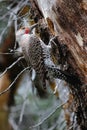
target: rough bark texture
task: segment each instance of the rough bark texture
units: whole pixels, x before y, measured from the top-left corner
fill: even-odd
[[[73,111],[76,113],[77,119],[78,129],[85,130],[87,129],[87,1],[85,0],[42,0],[31,0],[33,13],[34,12],[34,16],[38,16],[38,18],[36,17],[34,17],[37,23],[39,19],[45,19],[49,28],[51,33],[55,36],[57,36],[57,38],[58,42],[57,42],[59,50],[60,56],[60,63],[64,68],[64,65],[68,65],[66,69],[67,72],[75,74],[80,80],[82,85],[80,85],[70,86],[70,90],[72,91],[72,95],[74,96],[74,100],[73,101],[74,107]],[[36,10],[36,12],[35,14],[34,10]]]

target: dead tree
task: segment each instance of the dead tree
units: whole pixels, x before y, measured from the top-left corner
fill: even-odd
[[[59,51],[60,57],[59,63],[62,67],[63,70],[68,72],[70,74],[74,74],[79,79],[81,83],[77,84],[76,81],[72,84],[74,85],[69,85],[69,88],[72,94],[73,98],[73,108],[72,112],[74,112],[76,117],[77,126],[74,126],[81,130],[86,130],[87,128],[87,4],[86,0],[42,0],[31,0],[31,4],[33,15],[35,22],[38,22],[40,19],[44,19],[48,26],[52,35],[57,36],[57,43]],[[71,129],[75,129],[73,125]],[[45,34],[44,32],[43,36]]]

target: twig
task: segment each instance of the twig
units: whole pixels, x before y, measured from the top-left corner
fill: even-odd
[[[24,112],[26,105],[27,99],[25,99],[22,106],[20,115],[18,125],[16,129],[17,130],[18,130],[21,123],[23,119]]]
[[[68,130],[72,130],[73,126],[72,124],[68,129]]]
[[[41,125],[54,114],[58,109],[64,105],[67,101],[58,106],[46,117],[41,121],[35,125],[34,125],[28,128],[32,129],[30,128],[35,128]]]
[[[26,85],[26,89],[25,87],[26,91],[23,96],[24,96],[24,101],[22,106],[20,116],[18,125],[19,124],[20,125],[22,121],[24,113],[24,111],[26,104],[28,100],[27,101],[28,97],[28,94],[29,86]]]
[[[58,123],[57,121],[52,127],[47,130],[53,130],[57,127]]]
[[[24,6],[25,0],[21,0],[18,4],[16,8],[15,8],[13,12],[15,13],[18,18],[17,14],[19,10],[20,9]],[[27,1],[28,1],[29,0],[27,0]]]
[[[4,53],[0,52],[0,55],[11,55],[15,53],[10,53],[8,52]]]
[[[9,86],[9,87],[0,93],[0,96],[5,93],[9,90],[10,90],[10,89],[12,86],[20,76],[23,72],[29,69],[31,67],[28,67],[26,68],[19,73],[14,80]]]
[[[17,63],[22,59],[25,57],[23,56],[24,57],[20,57],[8,67],[6,68],[4,72],[0,75],[0,78],[10,69]]]
[[[23,104],[20,115],[19,122],[18,124],[20,125],[21,121],[22,122],[24,111],[26,105],[27,99],[26,98],[24,102],[23,103]]]
[[[0,52],[0,55],[14,55],[16,53],[21,53],[18,51],[12,51],[14,52],[9,52],[3,53],[5,52]]]

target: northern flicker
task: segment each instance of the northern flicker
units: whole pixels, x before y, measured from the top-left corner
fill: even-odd
[[[29,28],[22,28],[24,29],[20,29],[16,34],[16,39],[19,44],[19,45],[22,49],[23,53],[24,56],[26,61],[27,61],[28,65],[29,66],[34,69],[37,75],[39,75],[40,78],[42,82],[43,87],[46,88],[46,80],[50,80],[52,76],[66,81],[72,84],[74,84],[74,81],[78,83],[79,83],[79,82],[78,78],[74,77],[72,76],[74,75],[70,75],[66,73],[65,73],[56,66],[52,60],[51,54],[51,50],[52,48],[51,44],[45,45],[45,43],[37,36],[33,34],[29,34],[30,30],[27,29]]]
[[[24,55],[26,60],[28,64],[28,66],[29,66],[35,70],[37,75],[39,75],[40,78],[42,82],[43,87],[46,88],[46,81],[48,78],[47,73],[47,69],[45,65],[45,62],[49,62],[46,60],[51,57],[49,57],[50,55],[49,51],[50,47],[50,46],[45,45],[44,42],[35,35],[33,34],[29,34],[28,28],[24,29],[22,29],[17,32],[16,35],[16,39],[19,44],[20,47],[22,48],[23,54]]]

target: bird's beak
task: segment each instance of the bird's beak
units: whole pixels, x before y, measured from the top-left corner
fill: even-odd
[[[36,23],[37,24],[33,24],[31,27],[30,25],[30,32],[31,34],[32,30],[38,26],[38,23]]]

